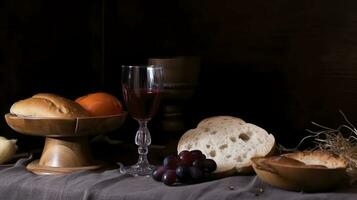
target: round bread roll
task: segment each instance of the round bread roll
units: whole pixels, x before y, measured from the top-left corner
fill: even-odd
[[[60,96],[53,94],[45,93],[41,93],[35,95],[30,98],[23,100],[14,103],[10,109],[10,113],[14,114],[18,116],[35,117],[61,118],[67,118],[86,117],[90,114],[82,107],[77,103],[73,101]]]

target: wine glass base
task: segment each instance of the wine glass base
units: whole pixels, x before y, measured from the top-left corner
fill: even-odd
[[[129,174],[135,176],[150,176],[155,168],[155,166],[154,165],[146,164],[145,165],[137,163],[137,164],[130,166],[125,167],[123,166],[120,167],[120,172],[124,174]]]

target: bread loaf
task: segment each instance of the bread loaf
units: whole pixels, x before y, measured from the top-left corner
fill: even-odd
[[[35,117],[63,118],[69,118],[84,117],[89,116],[89,113],[82,107],[77,103],[73,101],[60,96],[53,94],[45,93],[41,93],[35,95],[30,98],[23,100],[14,103],[10,109],[10,113],[20,116]]]
[[[348,165],[347,160],[344,159],[338,156],[331,153],[325,151],[321,151],[317,150],[318,151],[302,151],[293,153],[285,154],[281,155],[283,156],[292,159],[294,159],[298,161],[303,163],[308,166],[324,166],[324,167],[332,169],[337,168],[342,168],[347,166]]]
[[[180,138],[177,149],[179,153],[184,150],[192,150],[196,149],[200,150],[209,158],[213,159],[217,164],[217,168],[216,173],[230,171],[234,168],[237,172],[241,172],[249,168],[251,169],[251,158],[261,156],[265,156],[271,152],[275,144],[275,139],[273,135],[269,134],[263,129],[253,124],[247,123],[238,118],[227,116],[218,116],[216,117],[208,118],[203,120],[198,124],[197,128],[189,130]]]

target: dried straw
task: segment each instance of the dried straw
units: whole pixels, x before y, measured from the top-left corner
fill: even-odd
[[[281,151],[285,151],[292,152],[297,151],[301,144],[308,139],[312,139],[315,145],[312,149],[318,149],[327,151],[340,156],[344,158],[349,162],[348,171],[357,176],[357,130],[353,124],[349,121],[344,113],[339,109],[340,114],[342,115],[344,119],[346,124],[342,124],[335,129],[313,122],[311,123],[322,130],[317,131],[313,131],[308,129],[306,131],[310,133],[310,134],[302,139],[295,148],[286,148],[281,145],[277,146]]]

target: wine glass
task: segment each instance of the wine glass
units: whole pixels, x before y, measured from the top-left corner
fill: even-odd
[[[162,67],[155,65],[149,65],[145,66],[122,66],[122,74],[121,81],[124,99],[129,113],[140,125],[135,137],[135,144],[138,145],[138,153],[139,155],[138,162],[134,165],[126,167],[121,167],[120,170],[122,173],[136,175],[148,175],[152,173],[154,166],[149,164],[147,157],[148,151],[148,147],[151,143],[151,137],[147,125],[148,121],[155,115],[159,105],[159,98],[163,82],[163,71]]]

